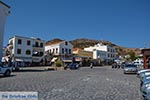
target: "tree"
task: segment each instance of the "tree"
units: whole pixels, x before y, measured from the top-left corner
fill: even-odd
[[[129,52],[128,53],[130,57],[131,62],[132,61],[136,59],[135,52],[131,51]]]

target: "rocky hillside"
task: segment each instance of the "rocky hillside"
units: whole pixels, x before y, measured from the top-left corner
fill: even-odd
[[[78,39],[70,41],[72,43],[75,48],[83,48],[96,45],[98,43],[103,43],[105,45],[116,46],[116,45],[108,41],[97,40],[93,40],[89,39],[81,38],[82,39]]]
[[[75,48],[81,48],[82,49],[86,47],[93,46],[98,43],[103,43],[104,45],[108,45],[113,47],[116,48],[118,54],[121,55],[125,55],[129,53],[127,52],[135,52],[136,55],[139,55],[141,51],[140,50],[139,48],[128,48],[119,46],[108,41],[100,40],[95,40],[83,38],[79,39],[78,39],[70,41],[70,42],[74,47]],[[54,39],[49,41],[45,44],[50,44],[53,43],[51,44],[55,43],[63,41],[64,40],[58,39]]]
[[[94,40],[82,38],[80,39],[78,39],[70,41],[73,45],[75,49],[76,48],[82,48],[82,49],[86,47],[93,46],[98,43],[103,43],[104,45],[108,45],[113,47],[116,48],[118,54],[121,55],[125,55],[129,53],[127,52],[135,52],[136,55],[139,55],[141,51],[140,50],[139,48],[130,48],[122,47],[110,42],[111,41],[98,40]]]

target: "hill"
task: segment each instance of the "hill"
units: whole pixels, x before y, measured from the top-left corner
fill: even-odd
[[[70,41],[73,45],[75,49],[76,48],[80,48],[83,49],[83,48],[96,45],[98,43],[102,43],[102,44],[111,46],[115,48],[116,48],[118,55],[126,55],[130,52],[133,52],[137,55],[139,55],[141,51],[140,50],[139,48],[130,48],[119,46],[109,41],[101,40],[95,40],[83,38],[79,39],[78,39]]]
[[[125,55],[129,53],[130,52],[135,52],[136,55],[139,55],[141,51],[140,50],[139,48],[130,48],[119,46],[109,41],[101,40],[95,40],[83,38],[79,39],[77,39],[69,41],[73,46],[75,48],[79,48],[83,49],[83,48],[96,45],[98,43],[102,43],[102,44],[111,46],[115,48],[116,48],[118,55]],[[64,41],[63,40],[56,38],[58,39],[54,39],[46,42],[46,46],[48,44],[52,44],[60,42]]]

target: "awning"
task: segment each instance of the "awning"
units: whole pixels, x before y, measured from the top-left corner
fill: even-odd
[[[51,61],[51,62],[55,62],[58,58],[54,57]]]
[[[23,62],[23,59],[15,59],[15,61],[18,61]]]
[[[15,61],[22,62],[32,62],[32,58],[16,58]]]
[[[63,60],[63,62],[72,62],[72,60]]]

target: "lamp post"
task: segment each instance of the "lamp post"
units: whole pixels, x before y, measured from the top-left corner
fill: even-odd
[[[64,68],[65,66],[65,57],[66,53],[66,49],[65,47],[64,56]]]

